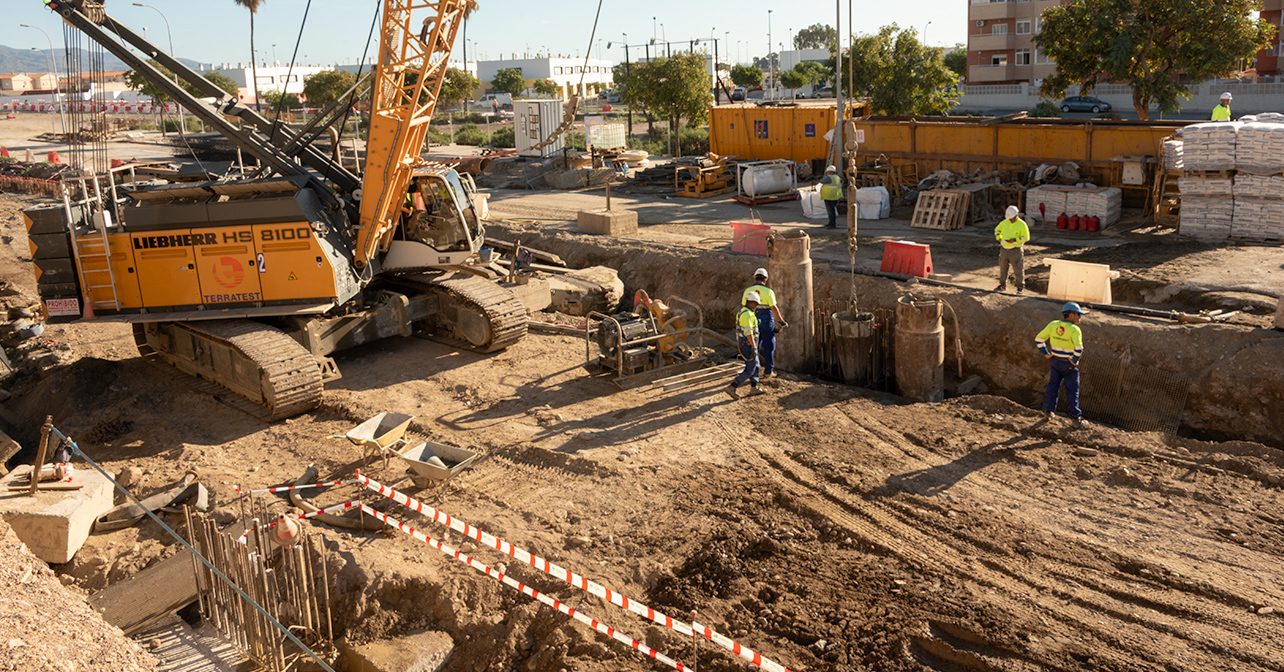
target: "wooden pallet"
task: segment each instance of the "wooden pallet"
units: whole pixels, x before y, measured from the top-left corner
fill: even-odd
[[[1216,178],[1225,179],[1233,177],[1237,171],[1233,170],[1182,170],[1183,176],[1186,177],[1212,179]],[[1179,172],[1177,171],[1165,171],[1168,172]]]
[[[940,230],[956,230],[964,228],[969,215],[970,203],[970,193],[948,190],[930,190],[919,194],[910,227]]]

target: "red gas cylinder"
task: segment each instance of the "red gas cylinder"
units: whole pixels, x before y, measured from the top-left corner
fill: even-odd
[[[1091,216],[1093,217],[1088,218],[1087,225],[1087,230],[1091,232],[1095,232],[1099,230],[1100,219],[1096,216]]]
[[[1080,230],[1081,220],[1080,216],[1076,214],[1070,217],[1069,222],[1069,230]]]
[[[1057,218],[1056,223],[1058,229],[1066,229],[1068,226],[1068,218],[1065,213],[1061,213]]]

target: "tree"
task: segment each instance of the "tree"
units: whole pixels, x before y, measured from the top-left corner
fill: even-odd
[[[1196,82],[1232,74],[1242,62],[1250,62],[1258,51],[1270,45],[1276,30],[1263,19],[1254,17],[1262,4],[1257,0],[1082,0],[1071,5],[1048,8],[1043,15],[1041,31],[1033,40],[1058,66],[1057,72],[1043,81],[1041,95],[1051,98],[1061,98],[1070,84],[1077,82],[1086,93],[1103,82],[1125,82],[1132,87],[1134,107],[1141,120],[1149,120],[1149,106],[1154,102],[1163,114],[1179,110],[1179,100],[1190,97],[1189,89],[1182,81]]]
[[[798,73],[804,76],[806,83],[813,86],[821,82],[827,81],[833,77],[833,70],[819,62],[813,61],[802,61],[794,68]]]
[[[737,64],[732,67],[730,75],[733,84],[746,87],[755,86],[761,86],[764,78],[763,70],[757,67]]]
[[[268,104],[274,109],[286,110],[297,109],[303,107],[295,94],[285,93],[277,91],[268,91],[263,93],[263,101]]]
[[[559,97],[562,88],[550,79],[540,79],[533,82],[532,87],[537,94],[546,97],[550,98]]]
[[[445,74],[443,83],[438,98],[438,106],[444,108],[452,107],[468,99],[481,83],[470,72],[456,68],[448,68]]]
[[[773,52],[764,57],[754,57],[753,60],[752,65],[765,71],[769,71],[773,65],[779,66],[779,55]]]
[[[258,9],[265,0],[234,0],[235,3],[248,9],[250,14],[250,21],[251,71],[253,82],[251,88],[254,93],[256,104],[259,99],[257,70],[256,66],[257,60],[257,54],[254,43],[255,35],[255,29],[254,18]]]
[[[349,72],[337,70],[329,70],[316,73],[304,81],[304,95],[310,106],[325,107],[336,100],[355,84],[355,76]]]
[[[807,79],[805,75],[800,73],[796,68],[782,73],[780,77],[780,81],[784,87],[795,90],[793,97],[796,98],[796,90],[807,84]]]
[[[526,81],[522,73],[521,68],[503,68],[498,70],[492,83],[492,87],[499,91],[508,93],[514,97],[519,96],[526,87]]]
[[[635,95],[644,108],[669,120],[669,137],[676,138],[680,120],[685,117],[692,126],[706,122],[711,99],[709,75],[705,55],[696,53],[681,53],[669,58],[660,57],[644,64],[634,64],[632,71],[637,83]],[[680,144],[676,149],[680,157]]]
[[[947,110],[957,102],[959,95],[954,86],[958,77],[944,64],[942,48],[923,46],[914,30],[903,30],[894,24],[881,28],[879,33],[855,36],[843,65],[851,64],[852,73],[846,89],[855,97],[869,98],[873,113],[894,116],[926,114]]]
[[[967,48],[965,44],[960,43],[956,43],[951,51],[945,54],[943,58],[946,66],[960,77],[966,77],[968,64],[967,60]]]
[[[239,94],[239,87],[233,79],[217,71],[209,71],[203,76],[220,89],[228,93],[231,97],[236,98]],[[200,97],[205,97],[202,93]]]
[[[803,29],[794,37],[793,41],[795,49],[827,49],[832,53],[836,51],[837,32],[833,27],[819,23]]]

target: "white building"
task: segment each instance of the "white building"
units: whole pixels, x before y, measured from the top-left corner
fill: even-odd
[[[337,68],[332,66],[296,65],[291,69],[288,64],[283,65],[278,62],[273,65],[264,64],[257,66],[257,81],[259,93],[280,92],[299,94],[303,92],[304,81],[309,77],[320,72]],[[241,99],[247,102],[253,102],[254,88],[250,83],[254,75],[254,69],[243,63],[237,63],[235,68],[228,64],[217,64],[209,67],[202,65],[199,69],[203,71],[212,70],[219,72],[235,81],[240,90]],[[351,66],[355,72],[356,66]]]
[[[527,83],[526,95],[533,94],[532,84],[534,80],[550,79],[562,89],[561,97],[566,98],[571,92],[582,96],[594,95],[604,88],[609,88],[613,81],[613,62],[608,60],[587,59],[556,56],[531,58],[481,61],[477,63],[477,76],[481,83],[482,93],[492,93],[492,83],[500,69],[519,68]]]
[[[779,58],[778,67],[783,71],[791,70],[802,62],[811,61],[823,63],[832,57],[831,52],[827,49],[806,49],[802,50],[795,50],[783,51],[779,53]]]

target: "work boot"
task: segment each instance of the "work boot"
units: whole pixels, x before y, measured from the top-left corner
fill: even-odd
[[[737,400],[741,398],[739,392],[734,384],[729,384],[724,390],[733,400]]]
[[[1006,291],[1006,285],[1001,284],[992,291],[1002,292]]]
[[[1016,294],[1021,295],[1024,293],[1024,288],[1019,286],[1016,290]]]
[[[773,372],[767,373],[759,378],[761,381],[765,381],[770,380],[776,378],[776,374],[773,370]]]
[[[746,396],[756,396],[764,393],[764,391],[760,389],[759,384],[753,383],[750,390]]]
[[[1044,418],[1050,420],[1054,417],[1054,412],[1045,410],[1041,412],[1041,413]]]
[[[1072,425],[1077,428],[1085,427],[1085,422],[1082,417],[1072,418]]]

